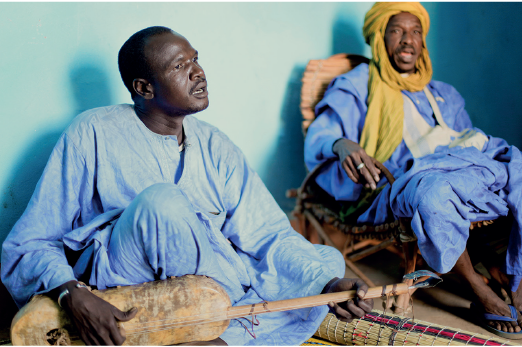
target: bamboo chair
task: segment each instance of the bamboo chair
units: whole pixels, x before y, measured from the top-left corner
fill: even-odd
[[[415,236],[410,227],[411,220],[404,218],[380,225],[349,225],[341,222],[337,213],[329,207],[335,200],[315,183],[315,179],[323,167],[329,165],[335,159],[331,159],[315,167],[305,178],[300,188],[287,190],[287,197],[296,199],[296,205],[292,213],[299,221],[298,230],[303,236],[312,242],[326,244],[337,248],[343,254],[346,266],[371,287],[376,286],[359,268],[354,262],[382,250],[386,249],[404,257],[405,273],[414,272],[419,252]],[[364,62],[369,63],[368,59],[362,56],[340,53],[323,60],[309,60],[302,79],[301,100],[300,108],[303,116],[302,131],[305,136],[309,126],[315,119],[315,106],[322,98],[330,82],[337,76],[347,72]],[[404,313],[410,310],[410,294],[402,294],[392,302],[388,302],[388,308],[392,307],[396,313]],[[343,234],[345,241],[342,247],[336,246],[332,239],[325,230],[325,226],[335,234]],[[388,170],[380,162],[373,160],[391,185],[395,180]],[[493,223],[492,221],[473,222],[470,229]]]

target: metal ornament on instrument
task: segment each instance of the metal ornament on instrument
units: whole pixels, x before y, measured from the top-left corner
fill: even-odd
[[[405,279],[411,279],[415,281],[420,278],[424,277],[428,277],[426,280],[414,283],[409,289],[428,288],[433,287],[442,282],[442,278],[441,278],[436,274],[428,270],[419,270],[414,272],[407,274],[402,277]]]

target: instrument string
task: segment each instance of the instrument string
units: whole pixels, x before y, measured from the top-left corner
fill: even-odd
[[[155,332],[169,330],[177,328],[205,323],[210,323],[222,321],[227,320],[225,319],[218,318],[211,320],[207,320],[200,322],[195,321],[189,322],[184,323],[186,324],[178,324],[175,326],[160,326],[142,329],[142,330],[137,329],[129,330],[126,329],[126,335],[129,336],[134,335],[141,334],[145,332]],[[259,321],[258,321],[256,316],[254,314],[254,317],[257,322],[250,321],[247,317],[238,317],[243,318],[250,322],[255,326],[259,325]],[[237,318],[233,318],[240,322]],[[248,327],[247,330],[248,332]]]
[[[130,332],[126,330],[126,334],[127,336],[138,335],[143,333],[156,332],[174,329],[175,328],[179,328],[187,326],[195,325],[203,323],[210,323],[219,321],[223,321],[218,319],[217,319],[215,320],[208,321],[197,323],[195,323],[191,322],[186,324],[182,324],[172,327],[163,327],[159,326],[155,328],[148,328],[141,330],[131,330]]]
[[[154,330],[146,330],[149,329],[171,329],[191,325],[195,325],[203,323],[221,321],[230,319],[243,318],[251,315],[251,313],[238,315],[233,312],[243,310],[246,306],[238,306],[236,307],[231,307],[227,317],[222,316],[217,318],[213,316],[205,317],[213,314],[219,311],[214,311],[206,313],[176,318],[151,320],[141,323],[125,324],[125,326],[138,326],[137,328],[131,329],[126,329],[126,331],[137,332],[148,332]],[[266,302],[255,304],[258,305],[263,305],[264,311],[255,312],[256,315],[266,313],[283,311],[310,307],[318,303],[306,303],[298,305],[291,305],[268,309]],[[155,326],[146,326],[152,324]],[[319,306],[324,303],[319,303]]]
[[[177,318],[155,319],[142,323],[138,322],[134,323],[125,324],[125,326],[138,326],[138,327],[125,330],[130,334],[134,334],[166,330],[205,323],[210,323],[232,319],[244,318],[253,314],[259,314],[291,310],[326,305],[329,301],[322,299],[318,299],[315,301],[298,304],[289,305],[272,308],[269,308],[269,302],[265,301],[257,304],[240,306],[230,307],[227,315],[219,317],[211,316],[217,312],[222,313],[221,311],[213,311],[200,314],[181,317]],[[262,307],[263,310],[254,313],[253,309]],[[250,308],[250,312],[245,314],[244,311],[247,307]],[[386,286],[384,286],[383,291],[386,295],[391,293],[386,293]]]
[[[212,315],[218,312],[222,315],[224,311],[214,311],[193,315],[174,318],[155,319],[147,320],[146,322],[126,323],[127,327],[139,326],[134,330],[136,331],[140,330],[145,332],[147,328],[155,329],[160,328],[172,328],[184,326],[231,319],[242,318],[249,315],[290,310],[319,306],[329,304],[327,303],[333,300],[322,298],[319,296],[307,302],[298,304],[296,303],[284,306],[269,308],[269,302],[265,301],[253,305],[235,306],[229,307],[227,317],[220,317],[216,319]],[[382,287],[382,292],[385,296],[387,293],[388,286],[386,285]],[[397,294],[395,291],[396,286],[394,284],[391,295]],[[253,312],[256,308],[261,309],[259,312]],[[250,309],[250,312],[245,313],[246,308]],[[346,300],[348,298],[343,297],[342,300]],[[282,303],[277,301],[273,303]]]
[[[200,322],[196,321],[186,322],[181,322],[173,326],[160,325],[160,326],[153,327],[141,329],[126,329],[126,335],[129,336],[141,334],[147,332],[156,332],[163,331],[186,326],[195,325],[203,323],[210,323],[223,321],[228,319],[217,318],[215,319],[202,321]],[[232,319],[238,320],[239,323],[243,325],[250,334],[256,339],[253,327],[260,324],[255,314],[251,322],[247,317],[242,317],[234,318]],[[252,332],[238,319],[243,318],[252,323]]]
[[[220,311],[211,311],[209,312],[194,315],[178,317],[179,318],[169,318],[161,319],[147,320],[146,322],[142,322],[130,323],[125,322],[125,326],[142,326],[148,324],[154,324],[158,322],[173,321],[191,319],[197,320],[200,316],[202,320],[207,319],[203,316],[208,316]],[[166,323],[169,324],[176,324],[176,322],[172,323]],[[215,318],[213,317],[215,316],[211,316],[207,318]],[[223,320],[230,319],[228,318],[224,318]]]

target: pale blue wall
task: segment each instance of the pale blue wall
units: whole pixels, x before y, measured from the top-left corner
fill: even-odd
[[[134,32],[150,25],[166,25],[185,35],[200,53],[200,59],[209,80],[210,108],[200,114],[200,118],[220,127],[244,152],[283,208],[291,211],[293,202],[284,198],[285,189],[298,186],[305,174],[300,127],[299,100],[300,76],[308,59],[329,57],[332,53],[349,52],[370,56],[361,36],[362,19],[372,3],[36,3],[0,3],[0,85],[2,125],[0,131],[0,243],[24,210],[56,140],[75,115],[88,108],[132,101],[120,80],[117,68],[117,53],[122,43]],[[428,38],[435,69],[435,78],[454,84],[467,100],[472,119],[485,130],[521,146],[519,131],[522,126],[519,116],[522,100],[518,97],[521,69],[515,64],[521,56],[520,4],[465,4],[431,3],[425,5],[432,15],[433,29]]]

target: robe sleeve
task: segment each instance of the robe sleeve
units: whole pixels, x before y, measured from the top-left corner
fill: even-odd
[[[332,149],[334,142],[341,138],[346,138],[357,143],[359,143],[360,133],[364,125],[365,113],[360,112],[362,106],[348,90],[336,89],[327,94],[317,109],[320,114],[310,126],[305,139],[305,163],[309,171],[329,158],[337,158]],[[356,184],[348,177],[339,160],[337,160],[322,171],[318,176],[316,180],[320,187],[338,200],[357,201],[362,189],[361,184]]]
[[[2,247],[1,270],[2,280],[19,307],[23,306],[33,294],[45,293],[70,280],[75,279],[73,271],[66,258],[62,239],[65,234],[73,229],[80,221],[80,205],[79,201],[82,189],[86,185],[89,177],[84,158],[66,134],[63,133],[54,149],[25,211],[13,228],[4,242]]]
[[[278,300],[319,294],[331,278],[344,276],[344,262],[341,254],[333,248],[335,263],[327,262],[310,242],[293,230],[286,215],[280,208],[259,177],[250,167],[239,149],[232,144],[225,152],[227,156],[220,161],[227,164],[220,174],[224,183],[224,204],[227,210],[227,218],[222,231],[224,235],[234,246],[241,259],[245,264],[251,283],[251,287],[265,300]]]

